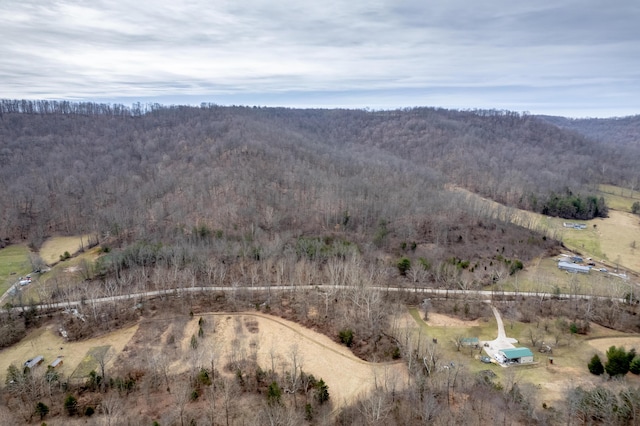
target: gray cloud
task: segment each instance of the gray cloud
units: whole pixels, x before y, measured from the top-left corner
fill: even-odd
[[[640,113],[640,4],[629,0],[620,0],[614,7],[601,0],[570,0],[521,3],[501,0],[474,3],[463,0],[436,2],[405,0],[299,2],[290,0],[204,1],[179,2],[140,0],[136,2],[63,0],[55,2],[36,0],[4,0],[0,5],[0,96],[14,98],[66,98],[96,100],[144,100],[183,99],[187,102],[210,102],[307,106],[392,107],[426,105],[462,108],[500,108],[572,115],[623,115]]]

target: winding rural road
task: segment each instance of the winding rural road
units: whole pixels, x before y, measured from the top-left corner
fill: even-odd
[[[321,291],[339,289],[343,290],[351,288],[346,286],[312,285],[302,285],[300,286],[265,286],[243,287],[209,287],[197,286],[135,293],[80,300],[70,300],[61,302],[32,305],[38,309],[61,309],[75,307],[82,305],[105,303],[126,300],[130,300],[136,303],[144,299],[156,297],[171,296],[179,296],[183,293],[228,292],[293,292],[307,290],[314,290]],[[603,296],[563,294],[540,292],[517,292],[474,290],[459,290],[410,287],[371,287],[371,289],[383,292],[402,292],[422,294],[426,297],[444,297],[466,295],[488,300],[520,297],[525,298],[536,298],[542,301],[548,299],[577,300],[613,300],[622,303],[627,301],[623,298],[614,298]],[[24,310],[26,306],[19,306],[12,308],[16,311]],[[0,299],[4,307],[4,299]],[[4,297],[9,293],[5,293]]]

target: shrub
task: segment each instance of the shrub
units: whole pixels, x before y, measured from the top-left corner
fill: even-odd
[[[41,402],[36,403],[35,413],[39,415],[41,421],[49,412],[49,407],[45,404]]]
[[[605,372],[604,367],[598,354],[594,354],[589,363],[588,364],[588,368],[591,373],[595,375],[601,375]]]
[[[268,402],[270,405],[279,404],[281,400],[282,391],[278,384],[274,380],[269,386],[267,392],[267,398]]]
[[[339,332],[339,336],[341,343],[345,344],[347,347],[351,347],[351,346],[353,342],[353,331],[350,329],[344,329]]]
[[[631,362],[629,367],[629,371],[634,374],[639,376],[640,372],[640,357],[635,357]]]
[[[328,401],[330,396],[329,395],[328,387],[321,377],[321,379],[317,382],[316,387],[316,398],[319,404],[322,404]]]
[[[77,414],[78,404],[77,405],[77,400],[73,395],[69,395],[65,398],[64,405],[65,411],[67,412],[68,416],[72,416],[76,414]]]
[[[400,275],[405,276],[407,272],[407,271],[411,269],[411,262],[409,258],[403,257],[398,261],[397,266]]]

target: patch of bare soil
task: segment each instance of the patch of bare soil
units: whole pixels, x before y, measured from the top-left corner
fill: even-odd
[[[224,373],[224,366],[246,357],[256,357],[258,365],[265,370],[273,369],[279,373],[290,371],[294,356],[304,372],[323,379],[329,387],[332,402],[338,407],[348,403],[377,385],[399,390],[405,387],[409,376],[403,362],[383,363],[370,363],[357,358],[349,349],[334,342],[329,337],[282,318],[254,312],[248,313],[209,313],[197,315],[183,324],[183,331],[175,343],[178,349],[174,357],[170,357],[170,374],[178,374],[200,366],[210,366],[212,361],[216,363],[216,369]],[[137,353],[165,351],[171,344],[163,336],[177,335],[176,331],[167,320],[150,320],[141,323],[136,337],[127,346],[127,353]],[[192,336],[196,336],[197,346],[192,345]],[[164,332],[158,325],[159,321],[164,324]],[[201,325],[203,330],[202,336],[198,336]],[[129,358],[128,363],[133,364],[135,360]],[[145,334],[149,334],[149,340],[144,338]],[[157,339],[159,332],[163,338]]]
[[[470,327],[479,325],[479,320],[463,320],[442,314],[431,312],[429,312],[428,317],[426,324],[430,326],[458,327]]]

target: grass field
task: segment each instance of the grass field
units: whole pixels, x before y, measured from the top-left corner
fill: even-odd
[[[108,353],[111,348],[111,345],[104,345],[90,348],[82,360],[71,375],[71,378],[76,379],[82,379],[88,377],[92,370],[100,373],[99,359],[103,359],[108,362]]]
[[[608,218],[599,218],[586,221],[567,220],[559,218],[554,218],[531,212],[507,207],[460,188],[456,188],[455,191],[464,193],[469,204],[482,211],[493,211],[495,217],[542,233],[548,236],[562,241],[566,247],[587,257],[591,257],[603,262],[607,270],[618,266],[640,274],[640,216],[629,213],[631,204],[635,201],[640,200],[640,192],[636,191],[632,193],[628,190],[617,187],[603,185],[599,188],[606,190],[612,200],[610,213]],[[580,230],[564,227],[563,222],[586,224],[586,229]],[[615,210],[616,206],[621,206],[626,205],[625,209]],[[630,194],[638,198],[629,198]]]
[[[599,185],[598,187],[600,195],[602,195],[610,208],[621,211],[630,212],[632,204],[636,201],[640,201],[640,191],[633,191],[623,188],[610,185]]]
[[[16,244],[0,249],[0,296],[8,290],[11,285],[17,281],[19,277],[27,274],[32,271],[29,259],[29,248],[24,244]]]
[[[11,363],[20,367],[25,361],[38,355],[44,356],[43,370],[46,370],[46,366],[59,356],[63,358],[63,365],[57,370],[62,377],[69,377],[83,361],[85,357],[93,348],[106,347],[112,347],[114,354],[121,352],[124,347],[138,329],[138,324],[98,337],[82,341],[68,342],[59,335],[54,325],[38,328],[28,333],[26,337],[16,344],[8,348],[3,349],[0,353],[0,383],[4,383],[7,369]],[[111,368],[115,357],[110,357],[107,367]]]
[[[587,365],[593,354],[598,353],[603,359],[606,350],[612,345],[640,348],[640,336],[624,334],[593,324],[589,335],[585,336],[570,333],[557,319],[547,319],[538,323],[523,323],[503,317],[506,335],[518,340],[517,347],[529,347],[534,353],[534,365],[504,368],[495,364],[483,364],[478,359],[479,351],[466,348],[457,351],[453,341],[456,336],[479,337],[481,341],[494,339],[498,333],[495,319],[480,321],[479,325],[461,326],[429,326],[422,320],[420,310],[410,307],[409,314],[414,321],[414,333],[429,341],[434,337],[438,339],[438,349],[442,362],[453,361],[473,374],[485,370],[492,370],[498,377],[494,380],[507,388],[511,382],[529,383],[539,390],[540,403],[544,402],[550,406],[565,398],[567,389],[577,386],[589,387],[602,383],[600,378],[592,375],[588,372]],[[553,354],[544,354],[539,352],[531,345],[531,332],[538,334],[538,339],[553,346]],[[624,379],[636,385],[640,384],[640,377],[629,375]]]
[[[81,247],[87,247],[90,235],[83,235],[81,236],[58,236],[47,239],[41,247],[39,252],[41,257],[47,264],[51,265],[60,261],[60,257],[66,252],[72,255],[81,249]]]

